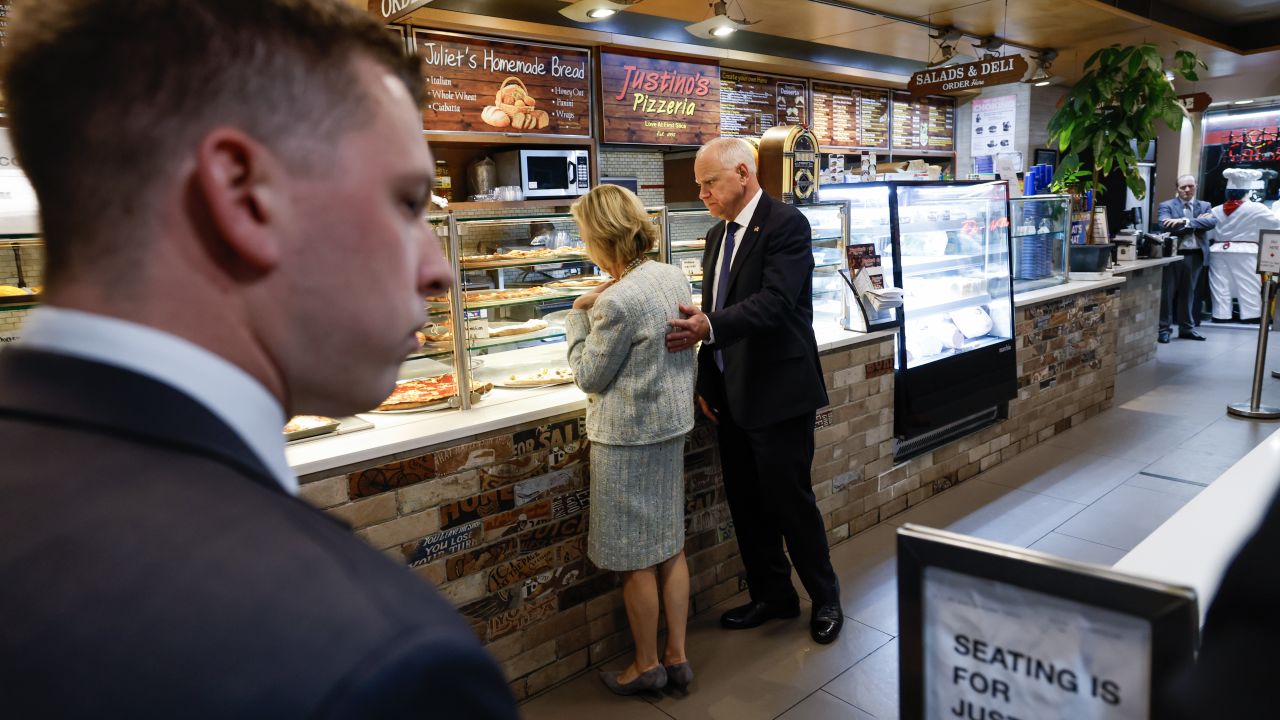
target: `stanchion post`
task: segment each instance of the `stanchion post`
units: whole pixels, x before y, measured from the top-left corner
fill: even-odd
[[[1280,419],[1280,407],[1261,405],[1262,383],[1265,363],[1269,327],[1271,316],[1270,312],[1271,276],[1270,272],[1261,272],[1262,312],[1259,325],[1258,345],[1256,353],[1252,392],[1250,403],[1234,403],[1227,406],[1227,413],[1233,416],[1255,419]]]

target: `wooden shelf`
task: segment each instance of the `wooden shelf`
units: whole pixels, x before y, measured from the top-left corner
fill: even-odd
[[[495,133],[488,134],[476,133],[438,132],[424,130],[423,135],[432,144],[441,143],[479,145],[517,145],[592,146],[592,138],[584,136],[568,137],[531,134],[517,134]]]

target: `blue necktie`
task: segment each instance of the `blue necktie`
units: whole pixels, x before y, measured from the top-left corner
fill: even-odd
[[[735,222],[728,222],[725,234],[722,257],[718,268],[716,284],[714,288],[715,298],[713,305],[713,312],[723,309],[728,290],[729,276],[734,252],[735,234],[740,226]],[[718,349],[714,354],[715,361],[719,369],[723,372],[724,368],[722,353]]]

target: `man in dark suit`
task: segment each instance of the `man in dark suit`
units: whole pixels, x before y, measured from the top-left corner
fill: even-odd
[[[1194,330],[1194,289],[1209,256],[1210,241],[1207,232],[1216,225],[1209,203],[1195,198],[1197,183],[1193,175],[1183,175],[1178,178],[1177,197],[1161,203],[1158,209],[1158,220],[1162,229],[1174,235],[1181,261],[1164,265],[1158,343],[1169,343],[1176,314],[1179,338],[1202,341],[1207,338]]]
[[[0,714],[15,717],[227,718],[517,717],[505,679],[464,622],[434,590],[353,536],[345,526],[299,500],[279,429],[289,413],[348,414],[384,399],[424,317],[422,296],[446,291],[450,273],[421,215],[432,184],[433,159],[421,137],[420,69],[376,21],[340,0],[29,0],[15,4],[2,78],[15,146],[39,198],[47,261],[44,303],[30,316],[18,345],[0,352],[0,528],[0,618]]]
[[[678,352],[700,341],[697,401],[705,415],[718,426],[718,440],[726,492],[748,581],[751,602],[723,613],[720,623],[730,629],[752,628],[772,619],[799,615],[798,596],[789,578],[792,564],[812,600],[811,634],[820,644],[834,641],[843,623],[837,578],[832,567],[823,522],[811,488],[815,411],[828,403],[812,325],[811,281],[813,269],[810,225],[799,211],[771,198],[759,188],[754,151],[742,140],[721,137],[701,147],[694,162],[700,197],[712,215],[724,221],[708,232],[703,261],[704,281],[701,308],[683,306],[668,338],[668,349]]]

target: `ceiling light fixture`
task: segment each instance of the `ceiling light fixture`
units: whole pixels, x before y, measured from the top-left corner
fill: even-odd
[[[719,0],[710,5],[714,14],[711,17],[696,23],[686,25],[685,30],[694,36],[709,39],[719,39],[759,22],[746,20],[745,16],[741,19],[736,19],[728,15],[727,4],[724,0]]]
[[[1056,78],[1048,72],[1052,65],[1052,61],[1057,58],[1057,52],[1051,49],[1047,49],[1031,57],[1031,65],[1034,69],[1022,82],[1030,84],[1036,87],[1044,87],[1054,83]]]
[[[1239,100],[1232,103],[1236,105],[1242,105],[1251,104],[1255,101],[1251,99],[1245,100]]]
[[[614,15],[641,1],[642,0],[579,0],[558,10],[560,14],[577,22],[589,23],[599,21]]]

